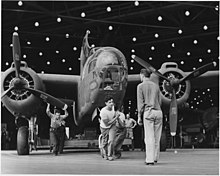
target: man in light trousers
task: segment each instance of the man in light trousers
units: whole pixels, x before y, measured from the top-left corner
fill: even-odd
[[[142,69],[140,73],[140,76],[142,83],[139,84],[137,88],[137,96],[138,118],[138,124],[140,125],[144,125],[144,138],[146,150],[146,155],[145,164],[148,165],[153,165],[158,162],[160,149],[160,141],[162,130],[162,119],[163,115],[161,109],[161,100],[159,86],[155,83],[150,80],[151,71],[147,69]]]

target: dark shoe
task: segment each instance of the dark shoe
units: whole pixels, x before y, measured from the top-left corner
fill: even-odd
[[[58,151],[54,152],[56,157],[58,155]]]
[[[152,162],[149,163],[145,162],[146,165],[154,165],[154,163]]]
[[[157,163],[156,159],[154,162],[155,163]]]
[[[115,159],[117,159],[121,158],[121,153],[117,153],[116,155],[115,153]]]

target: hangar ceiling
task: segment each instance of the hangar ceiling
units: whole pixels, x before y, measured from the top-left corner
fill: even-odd
[[[183,71],[190,71],[212,61],[219,61],[219,1],[116,1],[13,1],[2,1],[2,57],[1,62],[3,71],[10,67],[12,60],[12,50],[11,46],[12,38],[12,34],[15,30],[19,33],[23,60],[38,73],[79,74],[79,57],[82,40],[86,30],[90,30],[89,41],[90,45],[101,46],[114,46],[121,50],[127,58],[129,69],[129,74],[139,73],[141,67],[131,58],[133,53],[144,59],[158,70],[163,62],[176,62]],[[212,89],[214,99],[211,106],[218,105],[218,91]]]

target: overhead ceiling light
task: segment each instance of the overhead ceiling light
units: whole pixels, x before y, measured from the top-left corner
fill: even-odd
[[[19,6],[22,6],[23,4],[22,0],[21,2],[20,0],[18,3]]]
[[[57,22],[61,22],[61,18],[59,16],[57,19]]]
[[[181,61],[182,66],[184,63],[184,61]]]
[[[135,0],[134,4],[135,6],[139,6],[139,1],[137,0]]]
[[[158,16],[158,21],[162,21],[162,17],[160,16]]]
[[[18,27],[16,25],[14,28],[15,31],[18,31]]]
[[[84,18],[86,16],[85,12],[83,12],[80,14],[82,15],[80,16]]]
[[[200,62],[204,61],[200,58],[199,61]]]
[[[40,72],[43,74],[46,72],[42,71]]]
[[[134,63],[134,61],[135,60],[131,59],[131,63]]]
[[[64,59],[62,59],[62,61],[64,64],[66,60]]]
[[[48,37],[46,37],[46,41],[50,41],[50,38]]]
[[[131,55],[131,58],[134,59],[135,57],[135,55]]]
[[[183,31],[180,29],[178,31],[179,34],[182,34]]]
[[[50,65],[50,61],[47,61],[47,65]]]
[[[77,47],[73,47],[73,50],[76,51],[77,49]]]
[[[199,42],[196,40],[194,40],[193,43],[196,44]]]
[[[59,52],[57,49],[56,51],[57,55]]]
[[[207,52],[210,53],[211,53],[211,49],[208,49]]]
[[[151,50],[155,50],[155,47],[153,46],[152,45]]]
[[[137,40],[136,37],[134,37],[131,39],[135,42]]]
[[[156,33],[155,36],[155,38],[158,38],[159,36],[160,35]]]
[[[39,56],[42,56],[44,54],[41,52],[39,52]]]
[[[39,22],[35,22],[34,26],[35,24],[35,27],[38,27],[39,26]]]
[[[4,64],[7,66],[10,64],[7,62]]]
[[[113,30],[113,27],[111,26],[109,26],[109,30]]]
[[[169,54],[168,53],[167,58],[171,58],[171,55]]]
[[[69,39],[69,34],[68,33],[65,35],[67,39],[68,37]]]
[[[149,60],[152,60],[154,58],[150,57],[149,56]]]
[[[215,10],[218,11],[219,7],[220,6],[216,5]]]
[[[185,13],[186,16],[189,16],[190,14],[189,10],[188,12],[187,10]]]
[[[204,30],[207,30],[208,28],[207,24],[206,26],[205,24],[203,27]]]
[[[25,53],[23,56],[23,58],[26,58],[27,57]]]
[[[32,43],[29,41],[27,41],[27,44],[30,45]]]
[[[106,11],[107,9],[107,12],[111,12],[111,7],[107,7]]]
[[[69,71],[73,70],[71,69],[73,68],[69,67]]]
[[[130,67],[130,70],[133,70],[133,67]]]
[[[133,49],[130,51],[133,53],[136,51]]]
[[[171,43],[173,44],[170,46],[175,47],[175,43]]]

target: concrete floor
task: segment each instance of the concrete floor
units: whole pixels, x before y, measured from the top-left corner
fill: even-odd
[[[123,152],[122,154],[122,158],[114,161],[108,161],[101,158],[98,151],[88,151],[68,149],[64,151],[65,153],[56,157],[47,150],[43,150],[33,151],[29,156],[18,156],[16,151],[1,151],[1,174],[67,174],[100,175],[98,174],[107,175],[115,174],[113,175],[219,175],[219,149],[176,149],[178,153],[175,153],[173,149],[169,149],[165,152],[161,152],[159,163],[153,166],[146,166],[144,163],[145,153],[139,150]]]

